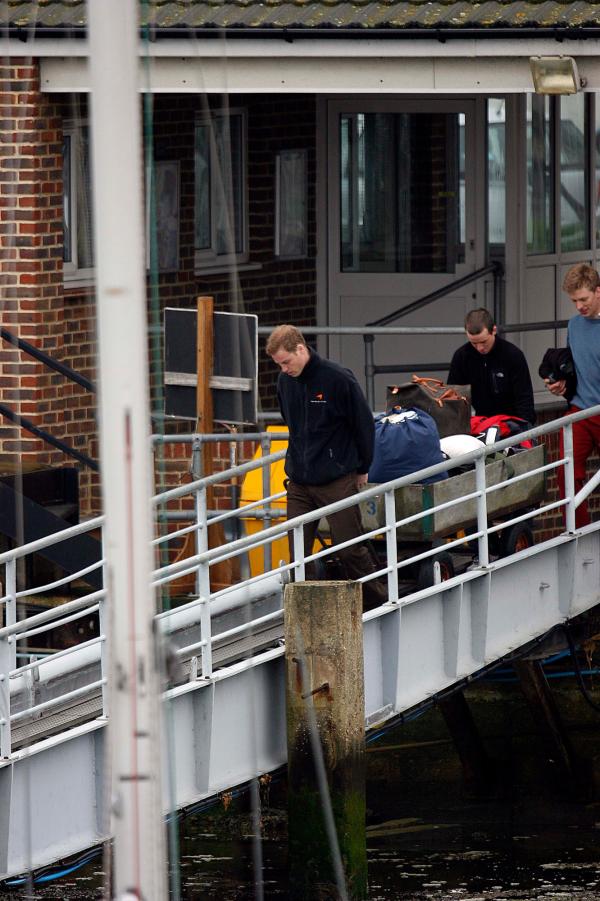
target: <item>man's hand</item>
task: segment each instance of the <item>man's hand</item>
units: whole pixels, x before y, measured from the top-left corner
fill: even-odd
[[[562,380],[551,382],[547,379],[544,379],[545,383],[548,389],[552,394],[557,396],[561,396],[565,394],[566,386],[566,380]]]
[[[356,474],[356,489],[359,490],[367,484],[368,478],[368,473],[362,474]]]

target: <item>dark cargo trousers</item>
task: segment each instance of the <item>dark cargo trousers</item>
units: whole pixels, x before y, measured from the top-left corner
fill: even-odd
[[[302,515],[356,494],[356,474],[349,474],[324,485],[299,485],[291,480],[287,480],[287,515],[289,519]],[[337,552],[349,579],[357,579],[379,569],[374,555],[365,543],[358,543]],[[355,505],[327,517],[333,545],[345,542],[362,534],[359,506]],[[369,609],[380,605],[388,600],[386,579],[380,578],[363,583],[364,608]],[[304,527],[304,549],[305,555],[311,554],[318,526],[318,519]],[[316,579],[316,568],[314,563],[306,565],[306,579]],[[294,559],[293,546],[293,532],[289,532],[290,559]]]

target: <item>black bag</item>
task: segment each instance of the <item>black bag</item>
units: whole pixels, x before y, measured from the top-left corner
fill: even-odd
[[[575,394],[577,383],[577,379],[572,354],[570,348],[548,348],[545,353],[538,370],[539,376],[552,382],[556,382],[564,379],[566,383],[565,397],[569,402]]]
[[[420,408],[433,417],[438,427],[440,438],[455,434],[470,434],[471,407],[470,402],[470,386],[450,386],[440,380],[432,378],[423,378],[413,374],[411,382],[395,386],[387,386],[387,412],[396,406]]]

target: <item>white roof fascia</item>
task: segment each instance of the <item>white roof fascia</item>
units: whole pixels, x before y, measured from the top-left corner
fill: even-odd
[[[529,93],[533,90],[528,53],[494,57],[415,56],[403,57],[384,55],[385,45],[379,44],[379,56],[325,57],[305,56],[262,57],[222,54],[211,57],[162,57],[140,62],[140,91],[156,93],[213,93],[217,94],[250,93],[372,94],[401,93],[492,94]],[[87,60],[80,58],[50,58],[41,60],[41,87],[46,93],[89,92],[89,76]],[[587,79],[586,91],[600,91],[600,55],[577,57],[579,74]],[[355,50],[361,47],[361,42],[354,42]]]
[[[443,41],[435,38],[409,36],[400,31],[389,37],[324,38],[311,36],[290,38],[278,37],[222,38],[174,39],[140,42],[140,57],[205,58],[309,58],[370,57],[409,58],[445,58],[528,57],[534,55],[567,55],[577,57],[597,56],[600,48],[600,38],[575,39],[537,38],[526,37],[482,38],[445,36]],[[51,58],[89,57],[89,42],[84,38],[75,40],[54,38],[21,41],[14,38],[2,38],[0,42],[0,52],[3,57]]]

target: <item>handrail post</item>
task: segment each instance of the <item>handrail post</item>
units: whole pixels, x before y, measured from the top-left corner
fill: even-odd
[[[479,565],[486,568],[489,564],[489,552],[487,526],[487,511],[486,482],[486,459],[484,455],[480,455],[475,462],[475,473],[476,489],[478,493],[477,500],[477,531],[481,533],[478,539],[478,551]]]
[[[499,326],[503,324],[504,312],[501,295],[503,268],[499,262],[496,262],[493,274],[493,301],[494,321]]]
[[[387,490],[384,497],[385,509],[386,543],[387,564],[390,569],[387,575],[388,587],[388,599],[395,602],[398,600],[398,566],[396,528],[395,524],[396,520],[395,493],[393,490]]]
[[[266,466],[262,465],[261,469],[262,479],[262,494],[263,500],[271,495],[271,490],[270,465]],[[263,561],[264,573],[269,571],[273,568],[272,557],[272,542],[267,542],[263,547]],[[270,502],[263,505],[263,529],[267,529],[272,525],[271,508]],[[260,442],[262,457],[270,455],[271,442],[271,438],[268,434],[262,437]]]
[[[190,465],[192,480],[195,481],[202,478],[203,474],[202,455],[202,440],[199,434],[194,434],[192,441],[192,446],[191,465]],[[197,489],[194,495],[194,501],[196,525],[195,540],[195,546],[196,554],[201,553],[201,546],[202,542],[201,535],[202,529],[207,532],[207,510],[204,511],[204,519],[201,519],[202,512],[201,512],[200,489]],[[200,578],[200,570],[198,569],[196,576],[196,593],[201,597]],[[206,550],[208,546],[208,542],[206,542]]]
[[[108,643],[110,639],[109,633],[110,629],[110,618],[107,614],[107,592],[104,596],[100,598],[98,615],[99,619],[100,651],[101,678],[102,680],[102,717],[108,718],[110,710],[109,700],[110,694],[108,682],[109,670],[109,652]],[[109,583],[109,576],[105,553],[104,538],[104,528],[101,526],[101,539],[100,537],[102,559],[105,561],[102,568],[103,582],[103,586],[106,590]]]
[[[16,599],[17,587],[17,561],[15,557],[6,562],[5,574],[6,584],[5,622],[5,626],[11,626],[15,624],[17,620],[17,603]],[[16,637],[14,636],[9,641],[8,669],[11,670],[16,668],[16,648],[17,644]]]
[[[199,564],[197,576],[198,595],[201,602],[200,611],[201,637],[204,642],[201,651],[202,677],[208,680],[212,675],[212,640],[210,606],[210,565],[208,561],[203,561]],[[196,493],[196,508],[198,528],[197,533],[197,553],[202,554],[208,550],[208,525],[207,492],[206,486],[201,486]]]
[[[304,541],[304,528],[302,524],[301,525],[295,526],[293,530],[293,544],[295,568],[294,573],[294,581],[305,581]]]
[[[229,441],[229,468],[232,470],[236,469],[238,462],[238,454],[239,446],[231,434],[228,439]],[[232,510],[238,510],[240,505],[240,488],[237,477],[231,480],[230,490],[231,504]],[[241,532],[240,525],[241,523],[239,515],[232,519],[233,538],[236,540],[241,537]],[[233,425],[232,429],[233,435],[237,434],[237,428]]]
[[[564,467],[564,474],[565,496],[566,503],[565,510],[565,521],[566,531],[570,533],[574,532],[576,528],[575,493],[574,459],[573,454],[573,435],[571,423],[566,423],[563,428],[563,448],[565,460]]]
[[[11,639],[15,636],[6,636],[0,640],[0,757],[6,759],[10,758],[12,750],[11,730],[10,689],[10,656],[16,642],[13,641],[11,646]]]
[[[366,398],[371,410],[375,410],[375,391],[374,380],[375,376],[374,353],[374,340],[375,336],[373,334],[363,335],[365,354],[365,368],[366,390]]]
[[[201,602],[200,613],[201,636],[204,642],[201,652],[201,659],[202,677],[206,679],[212,676],[212,639],[210,609],[210,565],[208,561],[202,561],[198,567],[196,575],[196,587],[198,596]],[[201,485],[195,492],[194,501],[197,527],[195,534],[197,554],[204,554],[208,549],[208,508],[207,489],[205,485]],[[192,444],[192,476],[194,480],[202,478],[202,439],[200,435],[195,435]]]

